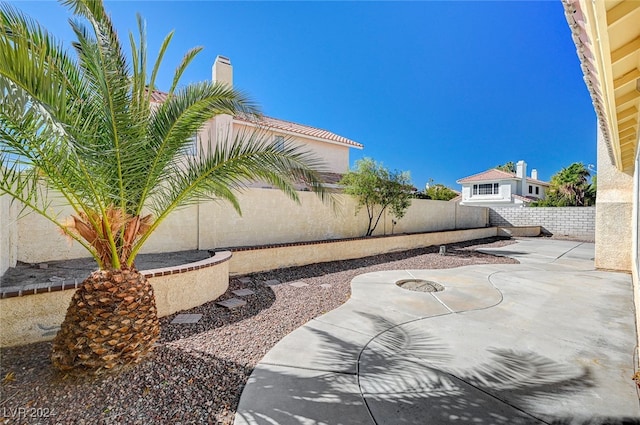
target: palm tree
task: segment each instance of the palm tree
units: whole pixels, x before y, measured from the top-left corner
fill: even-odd
[[[588,178],[590,174],[589,170],[581,163],[574,163],[562,169],[552,177],[550,184],[551,197],[556,199],[556,203],[560,206],[585,206],[590,196]]]
[[[0,88],[3,100],[0,104],[0,194],[8,194],[26,208],[42,215],[91,253],[98,267],[75,293],[60,330],[53,342],[52,364],[60,370],[98,372],[139,361],[152,348],[160,333],[153,290],[145,277],[136,270],[134,260],[147,239],[167,216],[178,208],[214,197],[229,202],[240,212],[235,190],[254,180],[266,181],[282,190],[296,201],[295,185],[302,181],[327,200],[321,180],[322,163],[315,157],[287,142],[284,149],[258,134],[239,135],[201,156],[188,156],[192,135],[217,114],[259,114],[255,106],[242,94],[221,83],[202,82],[178,88],[182,74],[201,48],[190,49],[177,67],[165,103],[152,106],[151,97],[162,60],[173,35],[168,33],[152,66],[148,67],[145,24],[138,16],[139,39],[130,34],[131,59],[127,56],[101,0],[62,0],[74,16],[69,22],[74,32],[73,56],[44,28],[8,4],[0,4]],[[53,208],[53,200],[60,197],[76,212],[69,220],[58,216]]]

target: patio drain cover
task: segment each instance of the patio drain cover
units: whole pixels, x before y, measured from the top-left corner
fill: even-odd
[[[419,279],[408,279],[395,282],[397,283],[395,284],[404,289],[419,292],[439,292],[445,289],[442,285],[436,282]]]

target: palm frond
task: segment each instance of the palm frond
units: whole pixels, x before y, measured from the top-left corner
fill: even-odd
[[[148,62],[145,23],[138,15],[138,40],[130,33],[131,61],[127,59],[112,22],[100,0],[62,0],[73,14],[70,24],[75,36],[72,58],[59,42],[37,23],[9,5],[0,4],[0,94],[11,101],[0,103],[0,192],[9,194],[24,206],[45,216],[90,251],[101,267],[118,268],[125,264],[131,265],[135,256],[149,236],[174,209],[213,197],[225,200],[240,212],[236,193],[250,181],[261,180],[281,189],[292,199],[297,200],[296,185],[302,181],[323,198],[328,199],[321,180],[322,162],[295,145],[287,144],[283,149],[262,135],[238,136],[232,142],[219,144],[210,154],[198,157],[188,155],[193,136],[215,115],[259,115],[259,109],[244,94],[224,84],[204,82],[177,88],[184,71],[201,49],[197,48],[188,51],[176,69],[167,100],[161,105],[151,104],[151,96],[162,61],[174,33],[166,36],[154,61]],[[49,190],[42,190],[45,181],[47,188],[63,197],[74,208],[74,219],[64,221],[49,211]],[[142,217],[142,210],[150,208],[154,216]],[[147,63],[153,63],[149,76]]]

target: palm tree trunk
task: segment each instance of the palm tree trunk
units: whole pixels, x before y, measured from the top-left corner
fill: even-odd
[[[113,369],[131,363],[136,363],[151,350],[159,335],[159,324],[153,289],[148,280],[135,269],[117,269],[113,270],[100,270],[92,273],[83,283],[73,296],[60,330],[54,339],[51,359],[54,366],[61,371],[71,371],[99,373],[105,369]]]

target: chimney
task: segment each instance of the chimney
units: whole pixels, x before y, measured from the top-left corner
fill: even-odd
[[[229,58],[219,55],[218,54],[212,67],[212,78],[213,82],[221,82],[233,87],[233,69]]]
[[[538,176],[537,169],[532,169],[531,174],[531,178],[535,180],[538,180]]]
[[[522,160],[521,160],[517,162],[516,167],[516,177],[521,178],[526,178],[526,163]]]

